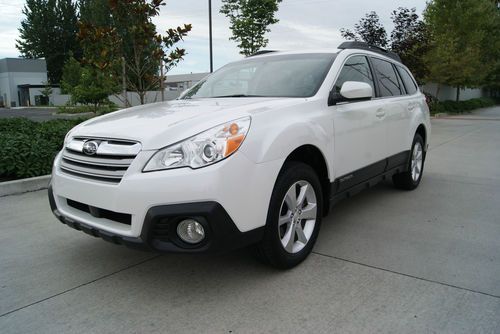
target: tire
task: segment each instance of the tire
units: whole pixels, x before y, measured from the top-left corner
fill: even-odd
[[[302,262],[310,253],[316,241],[320,228],[323,209],[323,197],[321,185],[317,175],[311,167],[303,163],[291,162],[285,164],[277,179],[271,198],[267,218],[263,240],[256,247],[259,259],[275,267],[282,269],[292,268]],[[292,200],[295,193],[296,201]]]
[[[394,186],[400,189],[409,190],[413,190],[417,188],[422,178],[424,167],[425,158],[424,141],[420,134],[416,134],[413,141],[410,153],[410,158],[408,163],[407,170],[401,173],[397,174],[392,177]]]

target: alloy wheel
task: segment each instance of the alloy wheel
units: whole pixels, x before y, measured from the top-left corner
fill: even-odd
[[[285,194],[280,210],[278,229],[279,235],[283,248],[289,253],[298,253],[305,247],[312,236],[317,219],[317,200],[314,188],[309,182],[302,180],[294,183]]]

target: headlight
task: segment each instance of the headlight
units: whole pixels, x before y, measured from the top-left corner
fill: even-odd
[[[237,151],[246,137],[251,122],[249,117],[245,117],[215,127],[172,145],[162,149],[155,153],[145,166],[143,170],[145,172],[184,167],[190,167],[194,169],[210,165],[222,160]]]

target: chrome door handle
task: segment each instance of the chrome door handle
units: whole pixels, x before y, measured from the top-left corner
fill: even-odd
[[[385,117],[386,114],[384,110],[382,109],[378,109],[376,112],[376,117],[381,118]]]

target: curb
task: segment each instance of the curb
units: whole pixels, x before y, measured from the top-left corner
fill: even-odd
[[[93,112],[75,113],[59,113],[56,112],[52,113],[52,116],[58,116],[70,118],[78,118],[90,116],[95,116],[97,115]]]
[[[11,181],[3,182],[0,183],[0,197],[19,194],[45,189],[47,189],[52,175],[46,175],[42,176]]]

